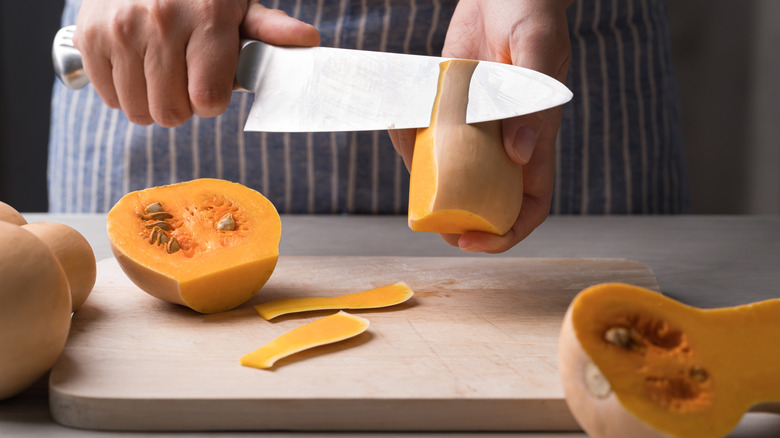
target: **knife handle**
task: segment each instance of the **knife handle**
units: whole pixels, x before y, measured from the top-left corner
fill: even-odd
[[[55,73],[63,83],[63,84],[72,89],[79,89],[89,83],[89,79],[84,71],[82,61],[81,53],[73,44],[72,38],[76,28],[75,24],[61,28],[55,35],[52,48],[52,60]]]
[[[62,28],[55,35],[52,47],[52,57],[53,67],[56,75],[62,82],[67,87],[74,90],[82,88],[90,81],[84,70],[80,51],[73,45],[73,36],[76,29],[76,25],[70,25]],[[238,91],[249,91],[234,80],[233,90]],[[241,40],[241,49],[249,45],[256,41],[248,40]]]

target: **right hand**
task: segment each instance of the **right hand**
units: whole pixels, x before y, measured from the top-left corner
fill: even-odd
[[[255,0],[84,0],[78,15],[74,44],[82,54],[84,70],[101,98],[109,107],[122,110],[131,122],[142,125],[155,122],[164,127],[183,125],[193,114],[203,117],[214,117],[224,112],[230,101],[239,51],[239,36],[278,45],[315,46],[320,44],[320,35],[314,27],[290,17],[282,11],[265,8]]]

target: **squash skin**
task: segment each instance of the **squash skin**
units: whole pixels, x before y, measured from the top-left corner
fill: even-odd
[[[273,274],[278,258],[278,247],[281,235],[281,222],[275,207],[262,194],[236,183],[214,179],[199,179],[181,183],[142,190],[125,195],[110,211],[108,217],[108,232],[112,250],[121,268],[138,287],[152,296],[168,302],[185,306],[201,313],[215,313],[235,308],[255,295]],[[148,230],[139,219],[145,207],[158,201],[173,215],[171,236],[182,239],[182,249],[170,254],[162,247],[148,243]],[[209,216],[221,208],[241,216],[235,234],[223,233],[215,228],[216,218]]]
[[[570,307],[564,319],[559,340],[559,353],[558,368],[568,407],[580,425],[591,438],[624,438],[629,436],[633,438],[671,438],[671,436],[649,426],[627,410],[621,403],[611,388],[606,396],[600,397],[593,394],[586,386],[584,382],[586,369],[591,366],[596,366],[581,346],[572,327],[571,316],[572,311]]]
[[[582,291],[571,304],[564,319],[559,342],[559,372],[570,409],[586,432],[594,437],[662,437],[673,436],[697,438],[721,437],[728,434],[751,407],[761,407],[762,403],[780,400],[780,380],[775,376],[780,350],[774,339],[780,317],[780,299],[720,309],[700,309],[685,305],[650,290],[618,283],[610,283],[590,287]],[[606,391],[595,391],[586,383],[584,370],[589,366],[597,369],[608,383]],[[608,342],[607,331],[614,327],[630,327],[634,330],[628,343]]]
[[[0,201],[0,222],[6,222],[21,226],[27,223],[26,219],[14,208],[8,204]]]
[[[70,328],[71,308],[71,297],[66,275],[52,251],[44,242],[18,225],[0,222],[0,248],[4,248],[0,260],[0,366],[0,400],[11,397],[21,392],[40,378],[55,364],[65,345]]]
[[[44,241],[58,259],[66,274],[70,288],[72,301],[72,311],[76,311],[85,302],[92,290],[96,281],[97,269],[95,255],[89,243],[80,232],[65,224],[50,222],[35,222],[21,226]]]
[[[483,231],[499,235],[506,234],[517,220],[523,200],[523,185],[522,166],[512,161],[504,150],[501,120],[468,125],[466,121],[469,83],[478,61],[462,60],[452,60],[441,63],[438,89],[429,127],[418,129],[411,168],[408,222],[413,231],[461,234],[467,231]]]

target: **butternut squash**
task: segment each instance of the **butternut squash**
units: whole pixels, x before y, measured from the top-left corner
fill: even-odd
[[[4,202],[0,201],[0,222],[8,222],[17,225],[23,225],[27,223],[25,219],[15,208]]]
[[[231,309],[243,303],[256,294],[271,276],[277,263],[281,229],[280,217],[271,202],[261,194],[240,184],[216,179],[198,179],[192,181],[146,189],[130,193],[119,200],[108,213],[108,233],[113,253],[126,274],[141,289],[153,296],[165,301],[186,306],[200,313],[213,313]]]
[[[707,438],[725,436],[733,429],[747,410],[767,402],[780,401],[780,379],[778,375],[780,346],[775,339],[780,331],[780,299],[727,308],[701,309],[685,305],[653,291],[621,283],[607,283],[584,289],[571,303],[564,320],[559,341],[559,371],[567,402],[574,416],[589,435],[595,438],[610,437],[668,437]]]
[[[266,320],[270,320],[278,316],[291,313],[317,310],[340,309],[365,309],[387,307],[402,303],[412,297],[414,293],[405,282],[399,282],[393,284],[345,295],[330,297],[284,298],[259,304],[254,307],[258,314]]]
[[[71,298],[67,277],[52,251],[44,242],[18,225],[0,221],[0,330],[0,400],[16,395],[38,380],[54,365],[64,348],[70,327],[71,309]]]
[[[461,234],[472,229],[502,235],[510,229],[517,219],[523,201],[523,188],[522,167],[507,156],[503,144],[501,121],[466,124],[469,83],[478,61],[462,60],[452,60],[441,63],[438,87],[429,128],[418,128],[411,167],[408,218],[409,227],[415,231]]]
[[[241,358],[240,363],[245,366],[266,369],[272,367],[277,360],[307,349],[348,339],[364,332],[369,326],[369,321],[361,317],[349,314],[342,310],[335,314],[321,318],[292,330],[282,335],[263,346]]]
[[[89,243],[80,232],[65,224],[50,222],[35,222],[21,226],[27,231],[33,234],[43,241],[51,249],[65,272],[70,288],[72,307],[72,311],[76,311],[86,300],[93,288],[96,280],[97,270],[94,253]]]

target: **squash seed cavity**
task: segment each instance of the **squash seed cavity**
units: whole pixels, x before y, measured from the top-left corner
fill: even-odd
[[[674,328],[666,321],[640,315],[635,315],[625,319],[604,331],[603,340],[630,354],[642,355],[648,365],[642,368],[641,372],[644,376],[644,385],[648,398],[665,409],[675,412],[692,412],[703,408],[712,402],[711,378],[708,372],[702,367],[690,364],[693,359],[692,348],[683,332]],[[585,380],[588,387],[594,395],[598,396],[603,390],[599,377],[591,370],[586,370]],[[670,366],[665,364],[671,358],[680,365]]]

